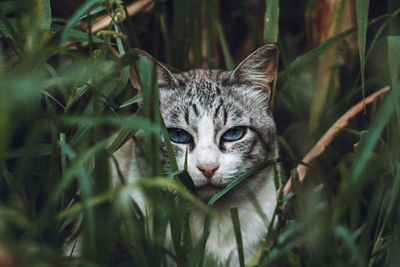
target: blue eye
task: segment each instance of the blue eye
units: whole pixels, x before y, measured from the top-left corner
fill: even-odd
[[[241,126],[236,126],[238,127],[234,127],[228,130],[223,134],[221,138],[223,142],[224,141],[231,142],[236,141],[242,138],[245,134],[247,130],[247,127]]]
[[[188,133],[182,129],[176,128],[168,128],[167,130],[170,138],[171,140],[172,141],[176,143],[189,143],[191,140],[192,142],[192,136]]]

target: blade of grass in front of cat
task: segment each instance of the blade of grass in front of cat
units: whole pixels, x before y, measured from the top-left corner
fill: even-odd
[[[157,125],[161,122],[159,110],[158,98],[158,89],[156,83],[156,68],[149,59],[139,55],[138,64],[139,73],[140,81],[142,89],[143,97],[143,104],[141,109],[143,116],[153,123]],[[161,173],[161,169],[159,157],[160,132],[155,134],[153,130],[150,135],[144,135],[146,140],[151,147],[152,154],[145,155],[148,157],[150,166],[148,176],[151,177],[159,176]],[[147,131],[148,129],[144,129]]]
[[[153,214],[152,218],[151,235],[155,243],[151,250],[154,255],[150,260],[151,264],[157,266],[161,264],[165,258],[165,253],[157,248],[157,243],[161,246],[164,244],[166,232],[168,226],[170,213],[169,210],[170,201],[165,201],[170,199],[170,195],[162,188],[154,188],[146,194],[151,194],[151,199],[150,206]],[[143,95],[143,104],[141,108],[141,114],[151,122],[162,127],[162,120],[159,109],[159,92],[157,82],[157,68],[150,59],[139,54],[138,65],[139,77]],[[163,174],[162,170],[160,152],[162,128],[158,127],[158,132],[151,130],[144,129],[144,141],[150,149],[145,154],[148,166],[147,172],[147,176],[151,178],[160,176]]]
[[[81,186],[84,186],[80,189],[84,192],[83,198],[84,196],[90,197],[91,185],[90,185],[84,181],[90,182],[90,178],[85,169],[87,162],[94,157],[94,155],[106,147],[107,140],[103,140],[105,141],[100,142],[94,146],[86,150],[85,152],[78,155],[72,160],[70,165],[64,173],[62,179],[55,186],[43,208],[43,211],[38,219],[38,223],[33,226],[30,233],[42,233],[46,229],[48,221],[49,216],[52,215],[59,202],[58,201],[61,197],[63,193],[70,185],[75,178],[80,179]],[[91,240],[90,244],[94,245],[92,237],[93,237],[93,233],[91,230],[87,233],[91,236]],[[92,228],[94,224],[94,220],[89,220],[87,225],[91,225]],[[90,211],[86,214],[90,217],[91,212]]]
[[[233,227],[234,230],[237,247],[239,260],[240,267],[244,267],[245,265],[243,247],[243,245],[241,233],[239,216],[237,207],[232,207],[230,210]]]
[[[118,107],[123,108],[129,106],[133,104],[138,103],[143,101],[143,97],[142,93],[140,93],[131,98],[127,100],[122,104]]]
[[[222,197],[227,193],[233,188],[243,181],[248,177],[252,175],[258,171],[263,169],[273,164],[273,160],[267,160],[269,161],[257,164],[251,168],[241,175],[240,175],[236,178],[230,183],[222,190],[216,194],[208,201],[208,205],[212,206],[216,201]]]
[[[162,133],[166,147],[168,155],[169,163],[170,161],[171,170],[172,172],[176,172],[178,171],[178,167],[176,159],[174,152],[169,136],[169,135],[163,119],[161,122],[162,129]]]

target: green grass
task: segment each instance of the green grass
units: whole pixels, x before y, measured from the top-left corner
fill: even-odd
[[[278,129],[283,174],[276,172],[276,184],[280,193],[275,215],[278,226],[265,237],[265,245],[250,263],[259,266],[397,266],[400,262],[400,166],[400,107],[399,103],[400,45],[400,5],[395,1],[357,1],[349,16],[354,23],[342,31],[336,31],[321,42],[317,40],[318,21],[311,18],[317,1],[275,1],[271,0],[233,1],[159,1],[147,12],[139,12],[122,23],[114,19],[101,36],[87,32],[79,25],[92,25],[102,13],[113,14],[122,8],[121,1],[86,1],[79,5],[75,1],[21,0],[0,2],[0,266],[10,261],[20,266],[163,266],[168,255],[180,266],[213,266],[212,259],[204,253],[209,221],[215,214],[211,207],[225,192],[218,193],[207,205],[195,198],[192,181],[186,170],[178,170],[158,108],[158,93],[153,66],[136,55],[130,48],[139,47],[149,52],[172,69],[178,71],[205,66],[230,69],[264,42],[277,42],[280,47],[280,63],[273,110]],[[303,185],[294,180],[293,192],[283,196],[282,188],[297,164],[337,119],[356,103],[388,84],[393,88],[352,120],[317,159],[311,165]],[[147,180],[112,188],[110,168],[118,165],[111,154],[139,131],[145,133],[141,144],[149,165]],[[85,246],[81,257],[67,257],[61,253],[62,245],[79,218]],[[202,240],[193,240],[188,225],[189,208],[194,204],[207,213]],[[134,188],[141,188],[149,196],[152,218],[151,224],[128,193]],[[165,175],[161,167],[159,145],[162,134],[166,140],[173,173]],[[130,79],[130,67],[139,59],[142,92],[137,95]],[[231,214],[240,256],[243,251],[240,229],[240,212],[233,208]],[[163,246],[167,227],[171,227],[174,251],[170,251]],[[347,17],[342,15],[332,18],[332,25],[341,25]],[[323,86],[326,93],[324,99],[314,97]],[[246,173],[234,181],[226,191],[247,177]],[[255,166],[249,173],[276,161],[271,161]],[[123,129],[115,140],[110,137],[117,129]],[[112,53],[110,45],[118,52],[120,57]]]

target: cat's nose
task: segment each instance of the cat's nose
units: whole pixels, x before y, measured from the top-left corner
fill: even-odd
[[[215,174],[219,167],[219,165],[215,164],[203,164],[201,165],[197,165],[197,167],[203,174],[207,179],[210,179]]]

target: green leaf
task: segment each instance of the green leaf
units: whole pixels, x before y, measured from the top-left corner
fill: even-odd
[[[229,47],[226,40],[222,26],[218,18],[216,16],[215,19],[215,24],[217,29],[217,33],[220,41],[223,53],[226,66],[226,69],[231,70],[234,68],[233,60],[230,52]]]
[[[87,0],[75,13],[70,20],[69,20],[64,29],[60,40],[60,45],[62,46],[65,44],[69,37],[71,33],[71,31],[74,25],[95,5],[99,3],[99,0]]]
[[[366,265],[365,261],[361,254],[359,250],[359,247],[355,245],[355,242],[357,237],[361,232],[363,227],[361,227],[352,234],[349,233],[344,227],[340,226],[335,226],[334,231],[335,235],[343,241],[343,246],[348,252],[351,256],[349,263],[351,263],[356,266],[361,267]]]
[[[88,33],[85,32],[74,28],[71,28],[67,37],[67,40],[65,41],[78,42],[88,42],[89,40]],[[51,29],[52,33],[54,34],[60,31],[64,28],[64,26],[57,24],[52,24]],[[98,37],[94,36],[92,36],[92,42],[97,43],[102,43],[105,41],[104,40]]]
[[[127,129],[122,129],[112,143],[108,148],[108,150],[110,153],[111,154],[115,152],[117,150],[129,140],[135,134],[137,130]]]
[[[4,158],[7,159],[11,159],[20,157],[24,156],[37,157],[51,154],[51,144],[35,144],[37,145],[32,145],[32,147],[25,147],[17,149],[10,150],[5,152]]]
[[[357,30],[356,26],[345,31],[330,38],[316,47],[309,51],[299,56],[288,65],[289,66],[279,73],[279,77],[285,76],[291,71],[295,69],[311,62],[326,51],[328,49],[336,45],[341,41],[348,37],[348,36],[353,33]],[[371,20],[368,24],[369,26],[389,17],[393,17],[399,15],[400,9],[398,9],[390,15],[386,14],[379,17]]]
[[[360,59],[361,74],[363,99],[365,99],[365,57],[366,41],[368,22],[369,0],[357,0],[356,3],[357,14],[358,34],[358,39]]]
[[[143,116],[156,125],[161,124],[161,116],[159,110],[159,96],[158,85],[156,81],[156,67],[147,56],[140,55],[137,64],[143,96],[143,104],[141,108]],[[160,127],[157,127],[158,132],[151,131],[147,133],[147,128],[144,132],[144,137],[146,142],[149,146],[152,153],[147,153],[146,156],[150,167],[148,169],[148,176],[157,176],[161,174],[160,149],[160,139],[162,132],[160,131]]]
[[[213,205],[216,201],[222,197],[233,188],[243,181],[248,177],[257,172],[273,164],[276,161],[270,160],[268,160],[268,161],[257,164],[245,172],[241,175],[240,175],[236,178],[230,183],[222,190],[216,194],[208,201],[208,205]]]
[[[206,39],[207,59],[207,64],[209,68],[215,68],[216,66],[216,60],[214,44],[215,44],[215,29],[213,21],[213,17],[212,12],[205,12],[204,16],[205,16]],[[211,10],[214,8],[213,5],[212,0],[205,0],[205,7],[204,5],[205,10]]]
[[[138,130],[140,129],[148,131],[150,133],[160,133],[160,126],[156,124],[150,123],[147,119],[139,117],[132,117],[120,118],[112,116],[63,116],[61,118],[63,122],[69,125],[78,125],[82,126],[91,125],[100,125],[102,124],[110,126],[120,127],[128,129],[134,129]]]
[[[194,195],[197,196],[197,194],[194,183],[191,177],[187,171],[185,170],[181,170],[179,171],[175,171],[168,174],[169,179],[177,177],[180,182]]]
[[[341,41],[343,40],[351,34],[355,32],[356,28],[353,28],[334,36],[311,50],[299,56],[288,65],[288,66],[283,72],[279,73],[279,76],[283,76],[287,74],[289,72],[295,69],[311,62],[326,51],[328,49],[336,45]]]
[[[244,267],[245,266],[244,255],[242,238],[241,233],[239,216],[237,207],[233,207],[230,209],[233,228],[235,233],[235,237],[237,246],[239,261],[240,267]]]
[[[51,25],[52,12],[51,11],[50,0],[41,0],[39,3],[39,15],[38,13],[40,24],[40,28],[45,30],[49,30]]]
[[[188,55],[191,48],[193,48],[193,41],[195,33],[200,34],[197,29],[200,22],[197,18],[200,16],[201,8],[200,9],[201,0],[194,0],[190,1],[184,0],[174,0],[173,3],[173,18],[172,29],[171,34],[169,39],[174,41],[169,43],[174,51],[169,51],[173,56],[171,58],[173,66],[179,69],[184,69],[188,67]]]
[[[7,18],[2,12],[0,8],[0,34],[6,37],[10,38],[14,41],[15,47],[17,47],[21,45],[20,35],[23,31],[19,24],[18,20],[13,18]]]
[[[18,9],[18,5],[15,0],[13,1],[8,1],[0,2],[0,10],[6,15],[15,11]]]
[[[339,205],[349,204],[350,195],[354,195],[355,193],[360,194],[366,179],[363,180],[363,172],[370,158],[372,152],[376,145],[382,131],[386,125],[398,104],[400,93],[398,81],[400,70],[400,36],[388,36],[388,55],[389,69],[392,81],[392,88],[377,112],[368,131],[358,146],[356,151],[355,156],[351,169],[351,177],[349,185],[343,192],[344,195],[337,198]],[[338,217],[341,211],[342,210],[338,210]]]
[[[266,8],[264,26],[264,43],[276,43],[278,42],[279,20],[279,0],[266,0]]]
[[[387,38],[388,42],[388,58],[389,68],[392,85],[392,91],[397,91],[394,89],[397,89],[400,71],[400,36],[390,36]]]
[[[120,108],[124,108],[133,104],[138,103],[142,101],[143,101],[143,97],[142,93],[140,93],[138,94],[133,97],[129,99],[119,106]]]

